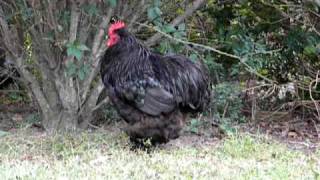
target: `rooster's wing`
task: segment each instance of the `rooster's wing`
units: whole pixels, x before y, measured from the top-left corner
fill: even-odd
[[[122,100],[134,106],[143,112],[153,116],[157,116],[163,113],[168,113],[174,110],[177,104],[175,99],[173,95],[162,87],[158,82],[151,78],[147,78],[146,80],[140,80],[127,82],[122,85],[115,88],[115,92]]]

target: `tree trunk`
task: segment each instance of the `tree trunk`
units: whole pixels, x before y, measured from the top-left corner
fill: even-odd
[[[61,88],[58,92],[54,92],[56,88],[56,86],[49,90],[46,87],[44,92],[39,90],[42,89],[35,86],[32,87],[32,83],[29,83],[29,89],[33,90],[34,97],[37,101],[40,109],[42,113],[42,121],[43,126],[46,130],[50,132],[63,131],[74,131],[80,128],[84,129],[88,128],[89,123],[93,120],[94,116],[94,111],[96,110],[101,106],[96,104],[98,99],[99,95],[103,89],[103,86],[100,81],[98,81],[99,85],[95,89],[91,90],[89,96],[85,102],[81,104],[81,101],[76,89],[70,89],[65,91]],[[50,84],[54,84],[52,81]],[[69,83],[74,83],[73,81]]]
[[[94,111],[95,104],[91,107],[92,106],[86,107],[81,107],[85,109],[81,111],[77,109],[70,109],[62,107],[63,108],[51,108],[48,110],[39,106],[40,109],[42,113],[42,122],[43,126],[48,132],[67,131],[74,131],[78,129],[86,129],[91,121],[94,120]]]
[[[49,132],[66,131],[75,131],[78,127],[77,128],[78,117],[74,112],[66,110],[62,109],[64,110],[57,111],[59,110],[51,110],[53,111],[47,114],[43,113],[42,114],[42,119],[44,128]]]

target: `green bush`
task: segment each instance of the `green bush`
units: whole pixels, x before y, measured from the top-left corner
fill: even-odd
[[[234,131],[234,130],[231,126],[232,124],[245,122],[246,120],[245,116],[242,114],[241,110],[243,106],[243,102],[240,96],[241,92],[240,86],[236,83],[223,82],[225,83],[216,84],[213,88],[213,96],[212,103],[210,109],[212,115],[215,121],[216,121],[221,125],[222,129],[226,130],[227,132],[230,131]]]

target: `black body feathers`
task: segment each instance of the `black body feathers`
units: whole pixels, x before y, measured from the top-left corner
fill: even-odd
[[[152,52],[146,48],[133,36],[125,29],[125,28],[117,30],[117,35],[120,37],[118,42],[107,50],[103,57],[101,67],[101,76],[109,96],[120,115],[128,124],[127,132],[131,138],[135,139],[140,138],[150,138],[155,142],[166,142],[170,139],[178,137],[179,132],[185,120],[185,113],[190,112],[201,112],[208,104],[210,100],[209,80],[205,68],[201,65],[193,62],[185,57],[177,55],[171,56],[164,56]]]

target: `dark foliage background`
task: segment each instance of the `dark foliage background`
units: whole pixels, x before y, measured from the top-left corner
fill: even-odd
[[[220,121],[227,130],[232,130],[231,124],[240,122],[265,120],[284,113],[290,117],[313,122],[315,130],[319,129],[320,119],[320,12],[320,2],[316,0],[299,1],[277,0],[268,1],[260,0],[223,0],[192,1],[184,0],[174,1],[159,0],[145,1],[141,3],[133,1],[129,3],[119,0],[106,0],[102,1],[78,1],[77,11],[81,12],[82,21],[87,23],[80,23],[77,38],[70,41],[69,31],[72,25],[72,5],[65,4],[65,8],[59,9],[57,23],[52,25],[50,18],[43,20],[53,26],[46,31],[46,39],[55,45],[55,49],[49,52],[60,62],[67,58],[74,58],[60,68],[59,73],[66,73],[65,79],[71,79],[86,88],[93,89],[100,83],[96,80],[93,66],[96,62],[91,60],[96,57],[93,40],[95,34],[99,29],[99,22],[103,19],[115,14],[125,19],[131,31],[147,45],[151,48],[162,53],[179,53],[184,54],[194,60],[198,60],[207,64],[213,83],[213,102],[209,110],[204,115],[209,117],[210,121]],[[28,71],[40,82],[45,78],[41,68],[37,69],[39,59],[37,45],[38,41],[32,29],[36,22],[33,18],[36,12],[43,13],[34,3],[40,3],[36,1],[17,0],[13,3],[8,1],[1,1],[2,10],[0,14],[3,20],[22,29],[22,40],[24,63],[28,65]],[[1,86],[1,103],[13,101],[18,97],[22,101],[40,98],[34,95],[34,91],[24,83],[25,87],[11,86]],[[96,110],[103,107],[96,98],[92,106],[84,107]],[[106,106],[108,110],[103,110],[108,118],[112,120],[110,106]],[[12,46],[0,47],[7,50],[8,54],[12,56]],[[90,24],[88,33],[80,30]],[[197,122],[193,120],[190,126],[197,126]],[[5,33],[0,33],[0,38],[5,39]],[[18,69],[22,77],[27,74]],[[80,105],[74,111],[79,113]],[[190,11],[199,3],[195,10]],[[142,11],[135,11],[138,7]],[[28,90],[29,95],[23,90]],[[4,28],[2,23],[2,32]]]

